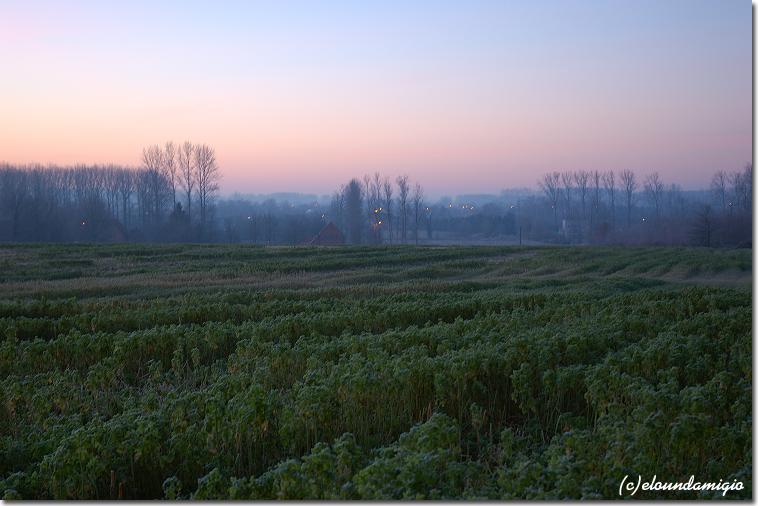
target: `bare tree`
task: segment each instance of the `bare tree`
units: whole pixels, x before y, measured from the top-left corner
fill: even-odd
[[[194,168],[194,156],[195,148],[192,143],[185,141],[180,147],[178,151],[177,161],[179,174],[179,183],[185,194],[187,203],[187,219],[190,224],[192,223],[191,207],[193,194],[196,184],[196,176]]]
[[[58,205],[53,171],[47,171],[40,166],[33,166],[28,173],[28,193],[30,212],[30,221],[34,235],[31,237],[47,241],[51,241],[58,231],[53,222],[55,221],[54,215],[58,209]]]
[[[64,169],[57,170],[57,182],[59,186],[60,202],[62,206],[68,206],[73,200],[73,172],[74,172],[72,168],[68,168]]]
[[[715,201],[724,213],[727,211],[727,195],[728,175],[722,170],[715,173],[711,181],[711,192]]]
[[[159,224],[162,220],[165,207],[169,194],[169,190],[167,181],[163,176],[160,171],[151,170],[148,172],[149,178],[149,185],[153,207],[151,211],[151,218],[154,224]]]
[[[428,206],[424,207],[423,201],[421,204],[422,208],[421,212],[426,214],[426,225],[427,233],[426,235],[428,240],[432,239],[433,228],[432,217],[432,209]]]
[[[380,239],[379,230],[380,214],[382,210],[381,197],[381,178],[380,173],[376,172],[371,176],[367,174],[363,176],[364,191],[366,203],[366,210],[371,240],[374,243],[378,243]]]
[[[118,219],[118,169],[111,165],[110,165],[103,169],[103,181],[104,190],[108,211],[114,218]]]
[[[162,171],[169,184],[172,197],[172,212],[176,207],[176,189],[179,179],[176,148],[173,142],[167,142],[164,147]]]
[[[732,193],[734,196],[734,204],[741,212],[751,211],[752,207],[752,164],[747,164],[742,171],[735,172],[730,175],[730,182],[732,186]]]
[[[412,198],[413,207],[414,211],[414,232],[415,242],[418,246],[419,232],[419,223],[421,210],[423,203],[424,194],[423,189],[418,181],[414,186]]]
[[[636,176],[635,173],[629,170],[624,170],[621,174],[621,180],[625,194],[626,199],[627,219],[627,227],[631,227],[631,218],[632,208],[634,201],[634,197],[637,186]]]
[[[582,220],[584,220],[586,216],[586,199],[588,191],[589,185],[589,173],[585,171],[578,171],[574,173],[574,178],[580,195],[582,212],[581,215]]]
[[[548,199],[552,209],[554,218],[554,224],[557,229],[558,226],[558,203],[560,199],[561,191],[560,182],[561,184],[561,177],[559,172],[554,172],[545,174],[539,184],[540,187],[543,191]]]
[[[210,205],[219,188],[219,183],[221,176],[215,157],[215,150],[207,145],[203,144],[195,147],[194,158],[195,180],[197,184],[197,192],[200,211],[200,229],[204,239],[206,232],[206,223],[208,216],[209,205]]]
[[[12,240],[17,240],[19,236],[23,207],[28,196],[28,181],[27,172],[23,170],[9,169],[1,172],[0,187],[0,204],[5,212],[10,215],[12,227],[11,236]]]
[[[664,189],[664,185],[658,173],[654,172],[646,177],[644,185],[645,193],[649,202],[655,207],[656,218],[660,218],[660,208]]]
[[[164,159],[162,147],[152,146],[142,150],[142,163],[138,169],[108,165],[60,167],[25,166],[14,168],[0,163],[0,238],[19,240],[105,240],[109,241],[126,239],[131,230],[138,233],[135,237],[140,240],[159,240],[168,238],[165,227],[159,227],[166,208],[172,198],[169,181],[162,169]],[[137,212],[135,221],[133,213],[133,204]],[[1,224],[8,223],[7,233]]]
[[[399,198],[401,233],[402,242],[406,244],[407,216],[408,208],[407,210],[408,196],[410,191],[410,187],[407,175],[397,176],[396,182],[398,186]]]
[[[567,171],[562,173],[561,174],[561,181],[563,184],[563,193],[566,205],[565,208],[565,213],[568,218],[571,214],[571,191],[573,188],[573,176],[571,172]]]
[[[163,152],[157,144],[143,149],[142,156],[142,165],[148,170],[153,170],[157,172],[161,171],[163,160]]]
[[[613,170],[606,172],[602,175],[604,187],[608,195],[611,214],[611,229],[613,230],[615,227],[615,175]]]
[[[334,192],[331,199],[330,208],[330,214],[337,227],[342,230],[345,230],[344,214],[345,206],[345,187],[343,184],[340,189]]]
[[[601,175],[599,171],[596,170],[591,172],[591,180],[593,184],[592,204],[590,222],[594,224],[594,221],[597,217],[599,212],[601,201]]]
[[[137,208],[141,223],[141,225],[144,229],[150,222],[150,216],[152,207],[149,176],[148,169],[143,168],[137,171],[135,175],[134,182],[135,195],[137,200]]]
[[[125,228],[128,228],[130,220],[131,208],[131,198],[134,191],[135,184],[134,179],[134,172],[127,170],[121,170],[118,174],[117,179],[118,189],[118,193],[120,201],[122,214],[122,222]]]
[[[383,182],[383,186],[384,206],[385,210],[388,234],[390,244],[392,244],[392,214],[391,212],[393,196],[393,188],[389,178],[385,178]]]
[[[744,185],[743,188],[743,201],[744,209],[750,214],[752,214],[752,206],[753,184],[753,168],[752,163],[748,163],[743,167],[742,177]]]
[[[147,188],[148,196],[151,206],[146,215],[152,223],[158,223],[161,221],[162,213],[166,195],[168,192],[168,185],[163,173],[164,163],[164,153],[160,146],[154,145],[147,148],[143,149],[142,162],[145,169],[144,177]]]
[[[701,206],[697,213],[690,233],[693,242],[697,245],[708,247],[710,247],[712,243],[715,225],[712,210],[709,205],[701,205]]]
[[[344,188],[344,195],[347,223],[347,228],[351,243],[356,244],[360,244],[361,240],[363,224],[362,211],[364,191],[358,179],[352,178]]]

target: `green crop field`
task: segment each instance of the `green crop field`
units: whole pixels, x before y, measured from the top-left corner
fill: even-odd
[[[744,489],[729,491],[726,498],[752,497],[752,426],[751,251],[674,248],[514,247],[274,248],[217,245],[21,245],[0,247],[0,496],[9,499],[85,498],[382,499],[421,498],[509,499],[514,498],[617,498],[623,477],[675,481],[744,482]],[[634,498],[722,498],[722,491],[638,492]]]

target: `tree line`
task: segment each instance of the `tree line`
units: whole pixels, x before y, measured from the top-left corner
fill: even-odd
[[[193,241],[210,239],[212,204],[218,192],[221,175],[213,148],[203,144],[166,142],[163,146],[155,145],[144,148],[139,168],[116,165],[94,165],[56,166],[0,164],[0,238],[12,241],[151,241],[160,240]]]
[[[325,205],[316,200],[308,203],[295,204],[282,200],[269,199],[254,203],[241,198],[219,200],[217,210],[222,227],[220,239],[226,242],[251,242],[257,244],[278,244],[297,245],[307,243],[326,225],[331,222],[341,231],[347,244],[416,244],[431,237],[428,222],[430,208],[425,206],[423,186],[418,182],[412,183],[407,175],[402,175],[392,180],[377,172],[360,178],[353,178],[333,192]]]
[[[360,180],[354,178],[333,193],[330,208],[334,223],[345,232],[350,243],[357,244],[365,243],[378,244],[384,242],[406,244],[410,241],[419,244],[419,231],[424,217],[424,191],[419,181],[411,185],[408,175],[398,176],[393,183],[389,177],[382,177],[378,171],[372,175],[367,174]]]
[[[737,171],[717,171],[707,192],[684,191],[678,184],[665,182],[657,171],[640,178],[634,171],[555,171],[544,174],[538,183],[539,191],[509,192],[476,202],[446,197],[430,203],[420,182],[412,182],[406,174],[391,178],[378,172],[351,179],[325,198],[300,203],[269,199],[258,203],[239,198],[218,198],[221,174],[213,148],[203,144],[169,142],[143,148],[140,167],[85,165],[67,167],[0,164],[0,241],[80,241],[241,242],[297,245],[309,242],[329,221],[335,223],[350,244],[415,244],[516,243],[637,244],[685,244],[709,246],[750,245],[752,238],[752,164]]]
[[[666,184],[657,171],[640,178],[632,170],[624,170],[617,174],[613,171],[555,171],[544,174],[537,183],[544,196],[542,216],[549,207],[550,223],[543,221],[541,235],[546,239],[558,242],[593,243],[666,243],[693,244],[707,246],[748,244],[752,237],[752,164],[746,164],[743,169],[731,172],[719,171],[713,176],[709,194],[702,198],[689,197],[676,183]]]

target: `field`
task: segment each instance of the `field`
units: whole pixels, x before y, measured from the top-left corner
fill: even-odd
[[[729,491],[726,498],[752,498],[752,380],[751,251],[669,248],[467,247],[425,248],[269,248],[245,246],[5,245],[0,254],[0,497],[25,499],[260,498],[457,498],[480,499],[541,498],[617,498],[622,478],[642,479],[744,482],[744,491]],[[639,492],[634,498],[722,498],[722,492]]]

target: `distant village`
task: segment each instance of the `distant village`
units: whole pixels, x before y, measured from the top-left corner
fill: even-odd
[[[89,166],[62,167],[0,165],[0,242],[212,242],[299,246],[336,246],[348,244],[487,245],[587,244],[652,244],[750,247],[752,238],[752,165],[730,172],[718,171],[706,190],[683,190],[677,183],[664,182],[656,172],[642,177],[630,171],[600,173],[587,171],[545,173],[537,183],[538,189],[506,189],[497,194],[472,194],[431,198],[425,195],[423,186],[403,175],[394,179],[376,173],[348,181],[329,195],[289,193],[220,196],[221,173],[212,148],[202,145],[169,143],[144,149],[141,167]]]

